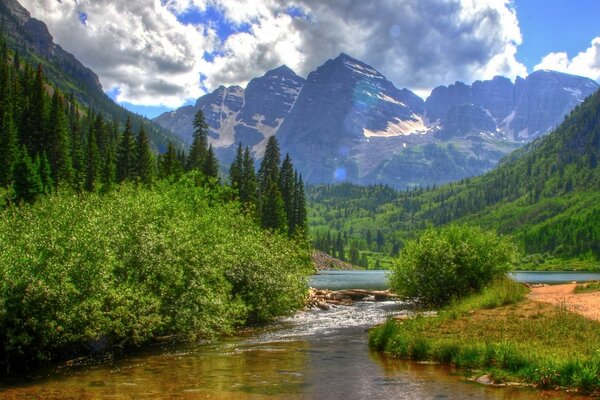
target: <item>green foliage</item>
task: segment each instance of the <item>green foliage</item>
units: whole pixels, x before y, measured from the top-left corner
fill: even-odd
[[[454,299],[478,292],[495,280],[507,274],[513,267],[517,252],[513,244],[509,241],[491,232],[487,232],[480,229],[464,226],[453,225],[440,229],[428,229],[416,240],[408,242],[393,267],[390,279],[391,286],[396,293],[412,298],[416,298],[428,305],[445,305]]]
[[[51,195],[31,206],[8,208],[0,217],[0,363],[16,364],[24,360],[37,361],[50,358],[66,346],[106,339],[112,344],[139,345],[159,335],[183,334],[189,337],[206,337],[225,332],[244,322],[261,322],[293,311],[302,304],[306,289],[305,275],[310,272],[310,254],[306,245],[265,233],[240,211],[238,203],[226,202],[229,193],[217,187],[211,189],[196,186],[197,176],[184,176],[174,185],[162,180],[153,187],[125,184],[103,195],[95,193],[79,195],[64,191]]]

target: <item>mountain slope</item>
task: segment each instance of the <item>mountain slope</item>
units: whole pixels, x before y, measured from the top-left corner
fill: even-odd
[[[335,234],[338,229],[349,247],[353,241],[364,251],[396,253],[403,240],[431,223],[438,225],[454,222],[473,224],[513,235],[528,254],[544,254],[549,257],[600,259],[600,97],[600,92],[596,92],[574,110],[566,120],[553,132],[516,151],[504,159],[496,169],[482,176],[453,183],[431,190],[417,189],[405,192],[398,192],[390,199],[389,193],[383,200],[370,194],[382,192],[380,188],[348,188],[332,186],[318,186],[309,189],[310,223],[317,238],[330,230]],[[374,249],[367,238],[377,230],[381,231],[386,245],[383,249]]]
[[[211,141],[224,164],[230,163],[237,140],[250,146],[257,158],[262,157],[262,150],[266,137],[277,135],[283,151],[291,154],[308,183],[353,182],[363,184],[383,183],[399,188],[436,185],[483,173],[491,169],[507,154],[558,125],[569,111],[600,86],[590,79],[549,71],[538,71],[514,82],[500,77],[467,85],[461,82],[436,88],[425,102],[409,90],[397,88],[374,68],[345,54],[341,54],[313,71],[305,81],[286,67],[281,67],[251,81],[245,90],[239,87],[221,88],[199,99],[194,107],[189,106],[161,116],[154,120],[189,142],[193,130],[191,123],[196,110],[203,109],[212,131]]]
[[[486,125],[478,126],[479,132],[500,133],[508,139],[518,141],[530,141],[547,133],[561,122],[564,117],[577,105],[600,87],[591,79],[548,70],[538,70],[523,79],[518,77],[514,84],[506,78],[496,77],[490,81],[476,81],[471,86],[458,82],[447,87],[441,86],[434,89],[426,102],[426,116],[432,122],[439,121],[445,133],[455,135],[465,131],[450,123],[457,118],[457,107],[470,105],[487,113]],[[482,115],[477,119],[481,121],[486,115]],[[465,115],[459,112],[459,116]]]
[[[294,104],[305,81],[285,65],[266,73],[263,77],[252,79],[245,90],[238,86],[227,87],[221,86],[214,91],[198,99],[195,105],[184,107],[172,112],[162,114],[153,121],[174,132],[188,144],[192,141],[194,115],[199,109],[204,113],[206,121],[211,129],[211,142],[217,150],[217,154],[224,163],[229,164],[233,160],[237,144],[241,141],[246,145],[251,147],[255,155],[262,157],[267,139],[276,132]]]
[[[130,117],[135,131],[143,126],[158,151],[164,151],[168,142],[172,140],[178,145],[182,146],[181,141],[169,131],[136,114],[130,112],[118,105],[106,95],[103,91],[97,75],[54,42],[52,36],[43,22],[31,17],[30,13],[15,0],[3,0],[0,4],[0,20],[9,46],[32,65],[42,64],[46,76],[51,83],[67,94],[73,94],[78,101],[85,106],[91,107],[106,114],[114,121],[123,124]]]

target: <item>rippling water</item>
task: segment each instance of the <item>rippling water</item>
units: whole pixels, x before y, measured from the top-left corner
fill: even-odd
[[[466,381],[446,367],[411,363],[386,358],[368,350],[366,328],[382,322],[389,316],[408,312],[401,303],[387,302],[380,303],[364,302],[352,307],[339,306],[327,311],[301,312],[263,329],[248,331],[237,337],[214,344],[201,344],[190,346],[160,347],[108,364],[63,368],[40,374],[39,378],[17,385],[0,389],[0,398],[89,399],[163,398],[176,399],[447,399],[516,399],[571,398],[561,393],[544,393],[528,390],[489,388]]]

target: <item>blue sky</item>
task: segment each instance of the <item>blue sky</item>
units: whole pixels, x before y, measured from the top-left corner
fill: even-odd
[[[592,39],[600,35],[600,1],[596,0],[516,0],[515,4],[517,15],[523,38],[523,42],[518,48],[517,59],[527,66],[529,72],[547,54],[552,52],[565,51],[571,57],[588,48]]]
[[[249,80],[283,64],[305,77],[328,59],[344,52],[373,66],[400,88],[409,88],[424,98],[436,86],[449,84],[459,80],[467,83],[500,75],[515,78],[545,67],[600,80],[600,0],[394,0],[367,2],[352,0],[296,0],[285,2],[273,0],[139,0],[132,2],[117,0],[90,0],[62,1],[20,0],[33,16],[46,22],[56,41],[99,75],[103,88],[118,102],[134,112],[151,117],[186,104],[193,104],[197,98],[221,85],[246,85]]]

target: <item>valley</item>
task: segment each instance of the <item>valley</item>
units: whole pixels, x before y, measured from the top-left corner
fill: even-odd
[[[523,2],[491,2],[394,0],[376,5],[399,19],[385,22],[369,2],[337,9],[343,2],[298,2],[284,7],[280,2],[166,1],[121,2],[2,0],[0,10],[0,398],[186,398],[243,399],[384,398],[569,399],[600,395],[597,306],[600,275],[600,54],[600,35],[578,53],[553,47],[536,65],[518,53],[532,42],[522,42],[519,24],[528,25]]]

